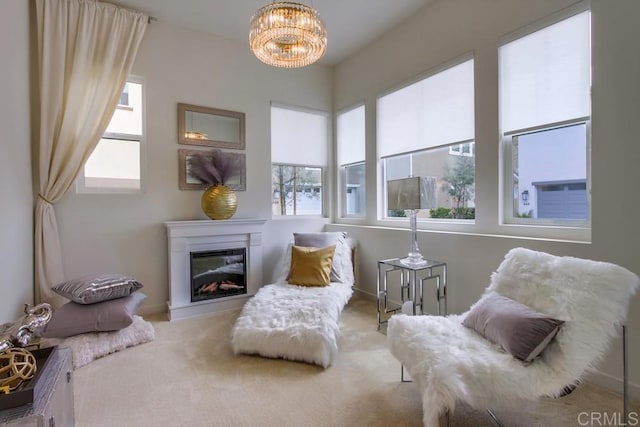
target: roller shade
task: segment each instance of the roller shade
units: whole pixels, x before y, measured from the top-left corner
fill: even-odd
[[[471,59],[379,98],[377,102],[378,130],[377,138],[378,144],[378,154],[381,158],[389,156],[457,142],[474,140],[474,61]]]
[[[365,161],[365,107],[363,105],[337,115],[337,140],[338,164],[342,165]]]
[[[501,128],[504,133],[565,121],[590,115],[590,13],[586,11],[505,44],[499,50],[500,94]]]
[[[327,114],[323,112],[312,112],[273,106],[271,106],[271,145],[272,163],[296,164],[314,166],[326,166],[327,158]]]

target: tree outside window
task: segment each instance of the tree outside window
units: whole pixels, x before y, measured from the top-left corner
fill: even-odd
[[[475,187],[475,160],[473,157],[459,156],[452,156],[444,167],[443,186],[443,190],[452,198],[453,208],[451,212],[451,217],[457,219],[470,219],[475,217],[475,213],[471,214],[468,210],[468,201],[473,200]]]
[[[278,164],[272,164],[272,192],[273,196],[272,205],[272,213],[276,215],[322,215],[322,167],[295,166]]]

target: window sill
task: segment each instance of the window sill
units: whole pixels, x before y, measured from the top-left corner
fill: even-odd
[[[591,244],[591,228],[548,226],[501,225],[497,225],[491,229],[482,229],[472,220],[453,220],[451,221],[424,221],[418,222],[418,232],[488,237],[510,239],[517,239],[586,244]],[[373,224],[355,223],[348,221],[336,220],[332,224],[351,227],[406,230],[410,229],[408,218],[404,221],[398,220],[383,220],[377,221]]]
[[[306,219],[319,220],[329,220],[329,218],[324,216],[318,215],[272,215],[271,219],[276,221],[283,220],[296,220],[294,219],[302,220]]]

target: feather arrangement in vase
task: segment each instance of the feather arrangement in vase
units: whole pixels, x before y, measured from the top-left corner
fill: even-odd
[[[192,176],[208,186],[201,198],[201,205],[204,212],[209,218],[218,220],[229,219],[235,212],[237,208],[237,198],[235,192],[226,185],[231,178],[240,175],[242,166],[240,157],[231,153],[224,152],[218,149],[193,155],[188,160],[189,172]]]
[[[209,151],[203,151],[202,154],[195,154],[189,157],[188,162],[190,175],[204,183],[210,186],[217,185],[227,185],[230,179],[240,175],[242,167],[241,157],[234,153],[223,152],[217,149]]]

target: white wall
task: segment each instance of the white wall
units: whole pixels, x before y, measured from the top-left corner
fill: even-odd
[[[0,139],[0,323],[14,320],[22,313],[23,303],[33,304],[33,246],[32,242],[33,230],[33,196],[31,172],[31,151],[29,69],[29,47],[28,2],[21,0],[5,0],[0,3],[0,55],[3,59],[0,69]]]
[[[144,38],[132,73],[145,78],[147,129],[146,165],[143,169],[144,193],[136,195],[78,195],[71,190],[56,206],[62,245],[65,274],[68,278],[95,272],[122,272],[133,275],[143,281],[148,298],[141,312],[165,312],[168,293],[166,233],[162,222],[170,220],[205,219],[200,207],[200,191],[178,191],[178,168],[177,149],[198,147],[177,144],[177,102],[246,112],[247,192],[238,192],[239,206],[235,218],[271,218],[270,179],[270,101],[328,111],[331,107],[331,69],[317,65],[300,70],[276,69],[263,64],[253,57],[247,46],[207,34],[189,31],[161,22],[153,22]],[[23,303],[33,303],[33,200],[30,141],[29,40],[29,3],[21,0],[8,0],[0,3],[0,56],[12,59],[1,66],[0,129],[0,228],[0,322],[13,320],[20,314]],[[294,231],[321,231],[327,218],[268,220],[263,237],[265,260],[265,279],[275,276],[283,252]]]
[[[177,144],[177,102],[244,112],[246,120],[247,191],[238,193],[238,209],[234,218],[271,218],[270,165],[270,101],[329,111],[331,107],[331,70],[322,66],[313,66],[300,70],[278,69],[262,64],[250,52],[248,46],[203,33],[186,30],[161,21],[151,23],[144,37],[132,73],[144,77],[146,96],[146,165],[143,171],[144,193],[135,195],[95,195],[68,193],[56,207],[61,237],[65,274],[69,278],[87,273],[109,271],[130,274],[143,281],[148,298],[142,306],[142,313],[165,311],[168,293],[166,232],[162,222],[172,220],[206,219],[200,208],[201,191],[179,191],[178,186],[178,149],[195,149],[199,147]],[[263,240],[266,259],[264,277],[269,278],[279,251],[291,237],[291,223],[303,229],[320,230],[327,220],[315,219],[289,223],[285,221],[268,221]]]
[[[367,110],[367,159],[375,159],[375,101],[377,96],[439,65],[468,52],[474,52],[476,88],[476,223],[463,233],[419,231],[419,244],[425,256],[447,262],[449,267],[449,311],[456,313],[466,310],[479,296],[488,283],[490,273],[495,270],[508,250],[518,246],[554,253],[614,262],[640,274],[640,235],[636,212],[640,210],[637,188],[640,178],[637,119],[640,91],[637,79],[640,74],[640,58],[637,47],[640,30],[635,20],[640,12],[640,1],[621,0],[614,3],[601,0],[592,0],[593,23],[592,220],[591,243],[572,243],[549,239],[511,238],[499,224],[497,49],[500,37],[573,3],[566,0],[496,0],[489,2],[470,0],[437,0],[401,25],[336,67],[334,83],[334,107],[336,111],[364,100]],[[347,230],[359,240],[360,289],[373,298],[376,288],[376,260],[407,254],[410,232],[355,225],[336,220],[345,224],[326,227],[331,230]],[[640,296],[632,300],[628,322],[630,329],[630,373],[635,397],[640,395]],[[619,387],[621,375],[621,343],[616,341],[596,380],[611,387]],[[369,161],[367,167],[367,200],[370,225],[375,223],[377,170],[375,162]]]

